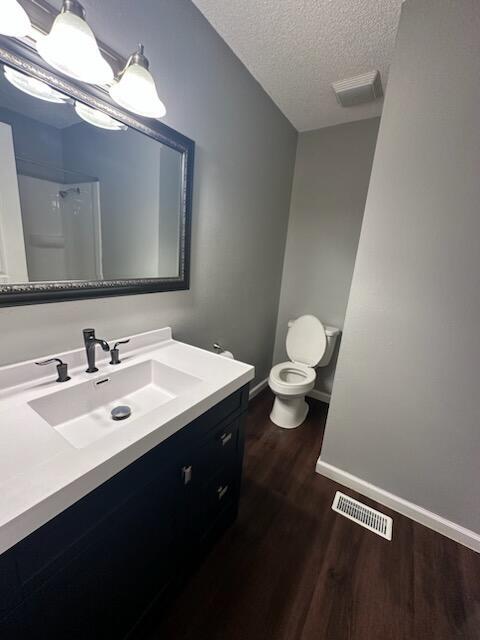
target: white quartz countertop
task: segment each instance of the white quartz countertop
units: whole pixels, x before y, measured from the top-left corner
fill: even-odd
[[[55,367],[36,367],[33,361],[0,368],[0,554],[5,551],[170,436],[253,379],[255,370],[252,366],[173,340],[170,328],[166,328],[131,337],[131,342],[122,350],[122,364],[112,367],[103,353],[97,349],[97,374],[87,374],[84,348],[59,355],[69,366],[71,381],[61,384],[55,382]],[[187,391],[132,422],[119,423],[111,433],[82,448],[76,448],[34,410],[29,403],[46,395],[59,393],[67,387],[101,379],[115,372],[150,359],[199,379]]]

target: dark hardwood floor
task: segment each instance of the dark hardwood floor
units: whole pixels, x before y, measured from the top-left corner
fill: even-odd
[[[395,518],[393,542],[386,541],[331,511],[331,503],[339,485],[313,472],[321,446],[327,406],[314,401],[307,422],[297,430],[283,431],[267,419],[273,397],[266,391],[251,403],[249,411],[242,501],[238,520],[217,545],[169,610],[167,616],[149,640],[470,640],[480,640],[480,556],[425,528],[364,498],[359,498]]]

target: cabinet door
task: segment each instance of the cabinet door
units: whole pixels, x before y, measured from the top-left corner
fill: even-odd
[[[63,640],[84,640],[91,638],[119,640],[133,625],[156,594],[166,587],[172,575],[176,541],[176,475],[168,478],[162,475],[158,481],[149,485],[110,516],[96,529],[87,547],[74,557],[29,598],[26,604],[27,614],[21,626],[19,638]]]
[[[0,621],[13,609],[13,607],[21,601],[21,595],[20,584],[18,579],[14,557],[10,551],[0,556]],[[0,622],[0,632],[2,627]],[[0,637],[2,637],[1,632]]]
[[[217,427],[211,430],[196,454],[196,459],[197,481],[204,485],[208,484],[223,468],[234,468],[238,457],[238,437],[239,431],[240,417],[232,421],[220,423]]]
[[[20,630],[24,623],[26,616],[26,611],[24,603],[20,603],[13,608],[6,616],[0,616],[0,638],[3,640],[30,640],[30,636],[21,632]]]

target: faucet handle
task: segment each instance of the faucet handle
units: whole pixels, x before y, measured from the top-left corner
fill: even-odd
[[[119,341],[115,343],[113,349],[110,351],[111,355],[111,359],[110,364],[112,365],[116,365],[121,363],[121,361],[119,357],[119,348],[118,350],[119,345],[121,345],[126,344],[130,342],[130,338],[125,340]]]
[[[126,344],[130,342],[130,339],[126,339],[121,341],[116,342],[114,346],[114,350],[116,350],[117,349],[119,345]]]
[[[53,363],[57,363],[57,367],[58,377],[56,382],[61,383],[69,381],[71,379],[68,375],[68,364],[63,362],[60,358],[52,358],[44,361],[36,362],[34,363],[39,366],[43,366],[48,365]]]

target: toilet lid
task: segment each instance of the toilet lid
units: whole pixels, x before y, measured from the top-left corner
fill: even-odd
[[[325,352],[327,344],[327,341],[324,327],[320,321],[313,315],[304,315],[293,322],[287,333],[286,344],[287,354],[292,362],[298,362],[313,367],[319,363]]]

